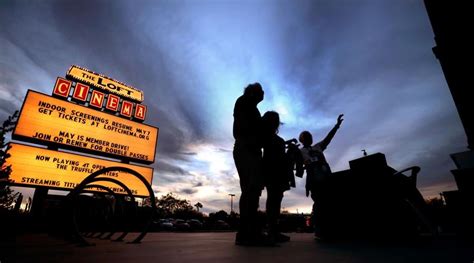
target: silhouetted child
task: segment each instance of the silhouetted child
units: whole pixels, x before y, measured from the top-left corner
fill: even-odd
[[[289,190],[292,179],[294,180],[293,173],[289,174],[288,165],[289,161],[286,155],[285,148],[286,143],[278,134],[278,129],[280,124],[279,113],[272,111],[267,111],[262,118],[262,127],[263,147],[264,151],[263,156],[263,163],[264,183],[267,190],[267,197],[266,206],[267,220],[269,228],[268,234],[270,239],[275,242],[282,242],[289,241],[289,237],[280,233],[278,226],[278,221],[280,214],[281,204],[284,191]]]
[[[343,113],[338,116],[337,123],[331,130],[323,140],[313,145],[313,139],[311,133],[307,131],[303,131],[299,136],[299,140],[304,146],[300,149],[307,176],[306,181],[306,196],[311,195],[313,202],[312,217],[312,221],[315,228],[315,236],[320,237],[323,235],[320,228],[322,219],[321,214],[321,193],[324,189],[325,178],[332,173],[330,167],[323,153],[336,133],[342,122]]]

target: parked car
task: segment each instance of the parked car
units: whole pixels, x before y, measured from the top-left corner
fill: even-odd
[[[230,229],[230,228],[229,224],[222,220],[217,220],[215,223],[215,228],[218,230],[225,230]]]
[[[160,230],[173,230],[174,228],[174,226],[172,222],[171,222],[167,219],[161,219],[157,222],[159,222],[159,226]]]
[[[190,226],[192,230],[197,230],[202,229],[203,225],[198,219],[191,219],[186,222],[190,225]]]
[[[181,219],[175,219],[173,223],[174,229],[180,231],[186,231],[190,230],[191,227],[190,226],[185,220]]]

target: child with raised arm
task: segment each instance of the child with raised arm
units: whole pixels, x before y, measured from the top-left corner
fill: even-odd
[[[310,195],[313,201],[312,218],[312,223],[315,229],[315,236],[320,239],[323,235],[320,228],[322,218],[321,217],[320,197],[324,187],[324,183],[327,176],[331,174],[331,169],[323,153],[329,144],[339,128],[343,120],[343,114],[339,114],[336,125],[335,125],[323,140],[313,145],[313,139],[311,133],[307,131],[303,131],[299,136],[299,140],[304,146],[300,149],[307,176],[306,183],[306,196]]]

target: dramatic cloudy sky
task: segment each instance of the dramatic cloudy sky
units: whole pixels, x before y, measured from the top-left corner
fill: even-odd
[[[28,1],[1,0],[0,5],[0,119],[4,118],[20,107],[27,88],[50,94],[56,77],[63,76],[71,64],[79,65],[122,81],[143,90],[149,110],[147,123],[160,127],[153,186],[159,195],[172,192],[193,202],[201,202],[206,212],[229,208],[229,193],[240,194],[238,177],[232,159],[232,112],[234,102],[248,83],[259,81],[265,89],[265,100],[259,106],[260,111],[277,110],[284,124],[279,135],[288,139],[297,136],[301,130],[311,130],[316,138],[322,138],[335,123],[338,114],[345,113],[345,121],[326,153],[328,160],[335,171],[347,169],[349,160],[362,156],[361,150],[366,149],[368,153],[383,152],[392,168],[400,169],[413,165],[421,165],[418,186],[426,198],[456,187],[450,171],[454,166],[448,155],[466,149],[465,136],[439,64],[430,49],[434,46],[433,33],[422,1],[339,0],[325,1],[272,1],[268,0],[244,1]],[[304,196],[304,181],[299,179],[297,188],[286,193],[283,208],[292,211],[310,211],[311,201]]]

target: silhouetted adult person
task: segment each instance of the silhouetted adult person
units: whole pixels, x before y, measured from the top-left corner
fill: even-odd
[[[312,135],[309,131],[304,131],[299,135],[299,140],[303,145],[301,152],[307,175],[306,184],[306,197],[310,194],[313,201],[312,216],[312,220],[315,231],[315,238],[324,238],[324,234],[320,226],[323,219],[321,210],[325,210],[321,203],[321,194],[324,190],[325,185],[324,184],[326,179],[331,173],[330,167],[323,153],[333,138],[340,126],[343,120],[343,114],[339,114],[336,125],[335,125],[323,140],[313,145],[313,140]]]
[[[235,243],[238,245],[258,245],[263,242],[263,238],[259,228],[257,226],[257,212],[259,204],[259,198],[263,189],[262,158],[261,123],[261,115],[256,105],[264,99],[264,91],[259,83],[255,83],[247,86],[244,91],[244,94],[237,99],[234,109],[233,135],[235,139],[235,143],[233,153],[234,160],[240,180],[241,193],[239,205],[240,213],[240,226],[237,234]]]
[[[281,204],[283,197],[285,191],[290,189],[290,182],[293,178],[293,172],[288,169],[290,160],[288,160],[285,151],[285,141],[278,134],[278,129],[281,123],[280,122],[279,113],[272,111],[268,111],[262,116],[263,146],[263,165],[264,181],[267,191],[266,212],[269,229],[268,233],[270,242],[285,242],[290,240],[289,236],[283,235],[280,231],[278,222],[280,214]]]

